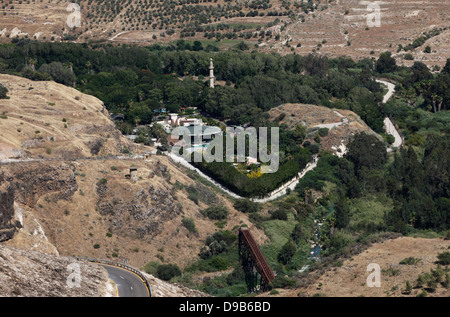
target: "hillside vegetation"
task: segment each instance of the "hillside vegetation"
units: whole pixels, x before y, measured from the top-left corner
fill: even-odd
[[[144,47],[41,42],[17,38],[11,44],[0,45],[0,54],[4,72],[28,78],[28,85],[40,84],[40,91],[51,80],[75,87],[80,93],[91,94],[103,102],[108,112],[123,115],[123,121],[116,125],[126,135],[140,124],[138,139],[125,150],[120,143],[111,148],[132,154],[153,149],[151,137],[168,137],[159,130],[147,126],[164,106],[169,111],[178,111],[187,106],[195,107],[203,121],[223,128],[237,124],[280,129],[280,170],[268,175],[214,163],[197,165],[250,196],[260,194],[296,175],[314,156],[318,157],[317,166],[302,177],[295,188],[279,199],[264,204],[231,199],[196,173],[190,172],[161,155],[152,156],[147,160],[109,158],[90,153],[96,159],[68,161],[21,163],[2,166],[5,172],[0,189],[10,197],[13,188],[16,202],[23,210],[23,224],[30,223],[35,227],[23,227],[9,243],[23,243],[33,248],[39,243],[24,241],[35,232],[62,254],[82,253],[94,257],[128,260],[148,273],[217,296],[238,296],[246,293],[245,273],[238,256],[237,232],[240,227],[250,228],[270,266],[278,274],[271,286],[275,289],[299,287],[305,277],[298,271],[321,273],[360,253],[374,243],[401,236],[425,236],[441,239],[449,236],[449,149],[448,126],[450,58],[439,72],[431,72],[424,63],[416,61],[411,67],[399,66],[390,52],[383,52],[377,60],[367,59],[356,61],[345,57],[328,58],[318,54],[300,55],[284,55],[247,52],[240,49],[214,53],[207,50],[193,51],[182,42],[172,46],[154,46]],[[17,126],[26,114],[19,112],[30,105],[20,105],[3,112],[0,123],[16,128],[8,132],[18,148],[22,141]],[[403,148],[386,150],[392,138],[383,134],[383,120],[389,116],[396,124],[404,140]],[[355,123],[364,130],[341,130],[338,141],[347,140],[344,151],[328,151],[338,144],[328,144],[335,131]],[[8,86],[8,76],[4,76],[1,102],[7,107],[16,102],[14,86]],[[386,103],[382,102],[385,90],[376,78],[384,78],[396,83],[396,94]],[[214,58],[219,85],[210,89],[206,79],[210,57]],[[51,116],[63,125],[66,108],[59,108]],[[79,110],[96,117],[97,106]],[[138,169],[137,178],[127,177],[132,166]],[[36,118],[48,108],[43,104],[34,112]],[[53,150],[42,154],[42,149],[33,154],[51,158]],[[320,263],[310,256],[319,248]],[[439,277],[447,276],[448,270],[440,267]],[[66,135],[68,139],[78,141],[75,133]],[[168,148],[165,144],[157,149],[163,153]],[[54,122],[47,126],[46,133],[50,133]],[[438,286],[447,287],[443,278]],[[312,111],[302,115],[304,107]]]

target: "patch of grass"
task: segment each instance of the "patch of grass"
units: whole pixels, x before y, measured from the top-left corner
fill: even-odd
[[[270,238],[270,242],[260,246],[262,252],[271,266],[274,265],[278,265],[277,256],[280,251],[285,244],[289,241],[291,233],[295,226],[295,221],[289,221],[289,218],[288,221],[278,220],[269,220],[264,222],[263,225],[266,235]]]
[[[379,231],[379,229],[383,226],[384,222],[384,214],[389,211],[393,209],[393,204],[392,200],[384,195],[380,195],[378,196],[366,196],[361,198],[353,199],[352,198],[350,208],[351,218],[349,228],[357,231],[362,230],[373,232]]]
[[[409,258],[406,258],[400,261],[399,264],[406,265],[414,265],[418,264],[421,260],[422,259],[411,257],[407,257]]]

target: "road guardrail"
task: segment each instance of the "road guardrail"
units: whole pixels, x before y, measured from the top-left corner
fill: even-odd
[[[152,291],[150,283],[143,273],[138,270],[132,267],[122,263],[106,260],[89,258],[85,257],[73,257],[78,260],[83,260],[87,261],[101,264],[105,264],[119,267],[132,272],[140,277],[147,288],[149,293],[149,296],[152,297]]]

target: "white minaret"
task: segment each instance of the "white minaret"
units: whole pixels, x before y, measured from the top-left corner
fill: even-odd
[[[209,76],[210,82],[209,84],[210,88],[214,88],[214,78],[215,80],[214,73],[214,68],[212,58],[210,58],[210,67],[209,65],[210,74]]]

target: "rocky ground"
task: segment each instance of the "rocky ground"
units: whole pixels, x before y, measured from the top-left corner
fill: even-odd
[[[231,230],[245,224],[254,229],[255,236],[261,243],[267,239],[262,231],[254,227],[248,220],[247,215],[237,212],[228,196],[165,156],[152,156],[146,159],[120,156],[124,146],[136,153],[154,150],[150,148],[139,148],[121,135],[109,117],[100,100],[80,93],[72,88],[51,82],[33,82],[16,76],[0,75],[0,82],[8,88],[9,99],[3,99],[0,103],[4,115],[0,120],[0,238],[2,246],[46,254],[49,260],[64,256],[77,256],[118,261],[139,268],[152,261],[176,264],[182,268],[196,261],[196,257],[207,236],[220,229],[212,221],[201,214],[200,210],[216,204],[228,207],[230,214],[223,229]],[[5,276],[10,276],[18,258],[12,254],[4,262],[13,261],[2,269]],[[170,294],[188,294],[188,290],[179,286],[171,286],[160,281]],[[182,222],[184,217],[192,218],[197,230],[196,234],[189,232]],[[25,284],[28,277],[13,275],[19,285]],[[25,296],[31,295],[31,290],[24,289],[19,295]],[[188,188],[196,192],[196,198],[189,198]],[[134,178],[130,176],[130,168],[138,169]],[[0,293],[10,295],[11,287]],[[49,273],[41,270],[36,275]],[[61,283],[60,291],[65,294]]]
[[[97,265],[75,261],[73,258],[50,255],[44,253],[18,249],[0,245],[0,296],[7,297],[13,297],[17,296],[24,297],[103,297],[116,296],[115,286],[109,280],[106,270]],[[72,274],[80,273],[79,278]]]

